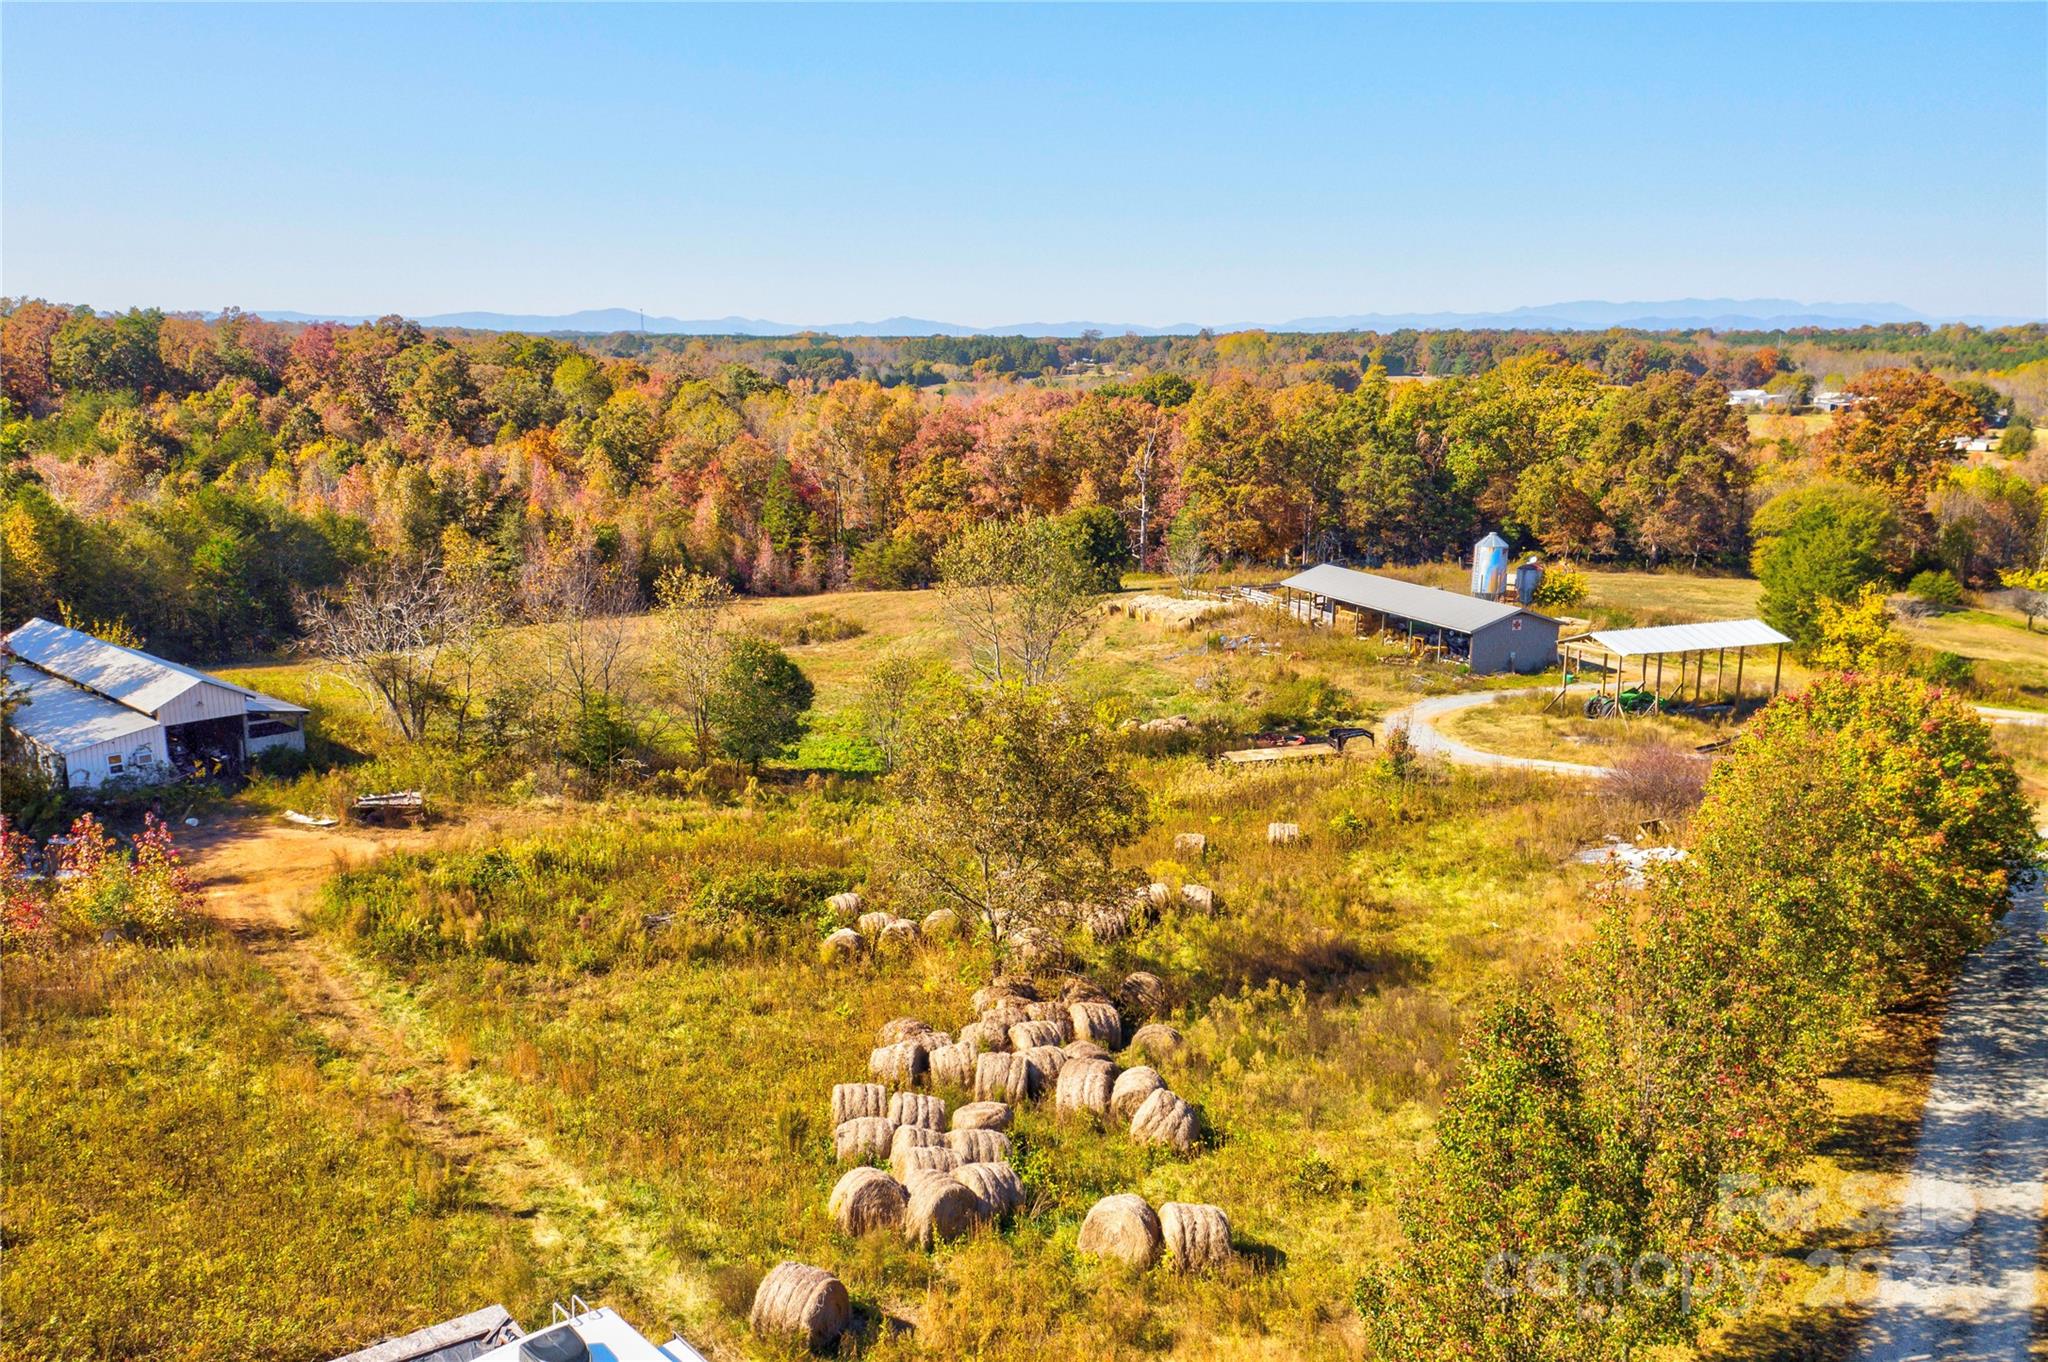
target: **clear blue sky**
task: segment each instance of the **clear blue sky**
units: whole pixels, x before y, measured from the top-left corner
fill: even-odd
[[[1587,297],[1778,296],[1810,301],[1895,301],[1936,313],[2048,313],[2048,6],[1146,7],[49,7],[9,3],[1,10],[0,289],[72,302],[408,313],[641,306],[651,313],[828,323],[906,313],[980,325],[1029,320],[1228,323],[1345,312],[1498,308]]]

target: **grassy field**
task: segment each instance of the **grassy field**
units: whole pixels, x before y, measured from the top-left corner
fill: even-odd
[[[1604,764],[1631,748],[1658,743],[1691,748],[1729,737],[1734,726],[1676,714],[1587,719],[1582,712],[1580,694],[1574,691],[1563,708],[1553,707],[1549,696],[1515,698],[1457,712],[1437,722],[1441,731],[1457,740],[1484,750],[1542,759]]]

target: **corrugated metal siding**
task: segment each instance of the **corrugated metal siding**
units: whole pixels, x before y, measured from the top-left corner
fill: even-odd
[[[1556,621],[1540,615],[1524,614],[1499,621],[1474,633],[1471,637],[1469,663],[1474,674],[1492,674],[1511,670],[1522,673],[1541,671],[1554,664],[1557,657],[1558,626]],[[1518,619],[1522,627],[1514,628]]]
[[[109,778],[109,757],[118,756],[122,759],[124,777],[168,779],[171,775],[163,728],[159,726],[119,739],[94,745],[66,754],[64,758],[69,783],[74,787],[95,787]],[[153,761],[146,767],[137,764],[136,757],[139,751],[148,751]]]
[[[166,726],[217,718],[240,717],[245,713],[247,700],[240,692],[208,682],[199,682],[164,705],[155,716]]]

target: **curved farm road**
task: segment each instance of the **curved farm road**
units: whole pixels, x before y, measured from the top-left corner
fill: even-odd
[[[1941,1035],[1911,1176],[1897,1211],[1891,1239],[1856,1362],[2016,1362],[2048,1355],[2048,1302],[2043,1296],[2041,1253],[2048,1180],[2048,953],[2043,884],[2020,888],[1994,942],[1972,957],[1954,988]]]
[[[680,1262],[664,1245],[664,1227],[656,1218],[608,1195],[497,1102],[478,1076],[449,1063],[440,1036],[402,993],[381,981],[304,925],[304,913],[317,889],[336,872],[396,849],[430,846],[441,840],[432,833],[303,828],[249,817],[227,820],[182,840],[208,915],[225,926],[280,983],[291,1006],[330,1043],[370,1075],[420,1140],[472,1174],[480,1198],[502,1214],[531,1220],[534,1240],[574,1267],[579,1285],[614,1280],[677,1328],[704,1315],[711,1301],[709,1286],[693,1266]],[[409,1328],[429,1321],[391,1321]]]

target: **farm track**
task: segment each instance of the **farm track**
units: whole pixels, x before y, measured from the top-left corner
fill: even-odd
[[[498,1102],[478,1076],[451,1065],[434,1030],[405,995],[304,927],[303,915],[313,893],[334,873],[396,849],[431,845],[431,837],[414,833],[376,835],[264,825],[239,819],[189,841],[189,857],[208,915],[228,931],[278,981],[292,1009],[330,1045],[370,1077],[415,1137],[468,1176],[476,1202],[502,1216],[530,1222],[533,1241],[569,1265],[574,1278],[560,1290],[623,1289],[673,1330],[707,1314],[711,1298],[705,1278],[665,1247],[661,1222],[597,1185]],[[391,1321],[395,1333],[432,1321]]]

